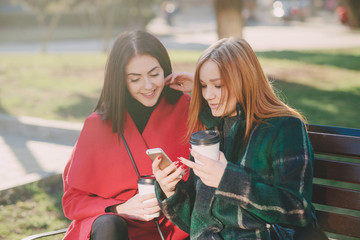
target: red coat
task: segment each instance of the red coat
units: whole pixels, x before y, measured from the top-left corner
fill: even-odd
[[[105,208],[112,205],[123,203],[137,193],[137,176],[122,140],[118,141],[118,133],[112,133],[112,126],[110,122],[104,122],[97,113],[93,113],[87,118],[63,175],[64,185],[63,208],[66,217],[73,220],[64,239],[89,239],[92,225],[95,219],[101,215],[110,213],[105,213]],[[151,159],[145,153],[146,149],[159,147],[163,149],[172,160],[180,156],[189,157],[189,144],[184,142],[190,97],[184,94],[175,105],[170,104],[163,98],[152,114],[142,134],[140,134],[129,114],[126,114],[124,124],[124,135],[141,175],[152,175]],[[126,219],[130,239],[160,239],[156,226],[154,221],[145,222]],[[161,215],[159,220],[162,231],[166,239],[184,239],[189,235],[182,231]]]

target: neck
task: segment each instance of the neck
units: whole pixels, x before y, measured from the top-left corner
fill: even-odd
[[[127,100],[126,104],[127,110],[128,111],[136,126],[140,133],[142,133],[145,128],[148,121],[154,109],[156,108],[160,101],[161,97],[160,97],[155,105],[150,107],[145,106],[141,103],[135,99],[131,97],[130,96]]]

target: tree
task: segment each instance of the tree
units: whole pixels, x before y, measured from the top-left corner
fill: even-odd
[[[342,3],[344,4],[346,11],[347,19],[347,23],[351,29],[359,29],[360,27],[360,1],[358,0],[343,0]]]
[[[39,28],[44,30],[41,40],[41,52],[46,53],[47,51],[47,43],[51,40],[53,33],[57,26],[63,13],[81,2],[83,0],[64,0],[60,1],[54,0],[14,0],[14,2],[19,4],[23,4],[29,7],[36,15],[37,23]],[[48,23],[46,20],[49,16],[50,20]]]
[[[153,16],[151,5],[157,0],[89,0],[85,0],[83,6],[95,22],[95,23],[102,31],[102,36],[104,40],[104,44],[103,51],[105,52],[109,50],[112,38],[114,34],[114,29],[116,25],[124,28],[133,29],[140,29],[144,30],[147,23]]]
[[[216,13],[217,23],[217,31],[219,39],[232,36],[238,37],[242,37],[242,32],[244,25],[244,21],[242,16],[243,4],[243,0],[215,0],[214,4],[215,4],[214,8]]]

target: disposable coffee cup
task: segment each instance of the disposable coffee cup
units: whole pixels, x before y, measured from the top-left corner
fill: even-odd
[[[190,142],[192,149],[201,154],[209,158],[214,160],[218,160],[219,159],[220,137],[218,131],[212,130],[205,130],[201,131],[198,131],[193,133],[190,138]],[[200,161],[195,158],[195,162],[199,164],[203,164]]]
[[[141,176],[138,180],[138,187],[139,195],[144,195],[148,194],[155,193],[155,189],[154,185],[155,179],[154,175],[144,175],[146,176]],[[145,215],[145,217],[154,218],[159,217],[160,215],[160,211],[156,213],[149,215]],[[158,199],[154,198],[144,201],[144,203],[145,203],[153,201],[156,202],[157,200]]]

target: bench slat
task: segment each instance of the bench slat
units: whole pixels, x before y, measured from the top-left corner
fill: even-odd
[[[360,137],[360,129],[351,128],[337,127],[331,126],[317,125],[313,124],[309,124],[307,125],[308,131],[322,133],[334,134],[341,135],[353,136]]]
[[[317,158],[315,158],[314,165],[314,177],[319,178],[339,181],[360,184],[360,164],[356,163],[342,162],[334,160],[328,160]],[[344,174],[339,174],[339,173],[343,173]]]
[[[356,210],[360,211],[360,191],[345,189],[317,184],[313,184],[313,202],[319,204],[330,206],[343,208],[348,209]]]
[[[359,149],[360,141],[360,137],[343,135],[339,135],[313,132],[309,131],[308,134],[315,153],[325,154],[329,154],[347,156],[353,158],[360,158],[360,147]]]
[[[360,218],[352,216],[335,213],[326,212],[317,210],[316,213],[321,229],[322,229],[327,232],[339,234],[354,237],[360,238]]]

